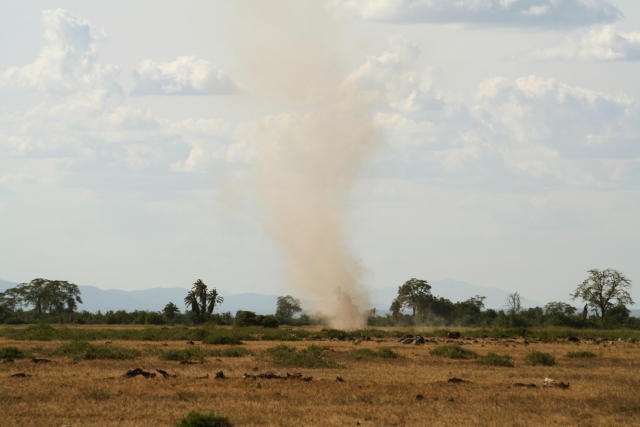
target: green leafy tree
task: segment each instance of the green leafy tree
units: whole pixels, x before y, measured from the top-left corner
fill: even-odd
[[[545,314],[550,315],[556,316],[565,315],[574,315],[578,309],[568,304],[563,302],[554,301],[549,303],[545,305],[544,310],[545,310]]]
[[[293,297],[289,295],[285,296],[279,296],[277,299],[277,303],[276,316],[280,318],[288,319],[292,318],[297,313],[302,312],[301,304],[300,300]]]
[[[578,286],[573,294],[571,294],[573,300],[580,298],[590,307],[594,309],[600,318],[604,320],[610,310],[617,306],[624,307],[634,303],[629,292],[631,285],[631,281],[622,273],[616,270],[610,269],[600,270],[594,269],[589,271],[589,277]]]
[[[52,280],[37,278],[28,283],[22,283],[13,288],[9,289],[0,295],[0,302],[6,307],[13,310],[19,307],[32,307],[35,312],[39,314],[46,313],[53,313],[60,314],[64,312],[75,312],[82,302],[81,293],[77,285],[66,281]]]
[[[174,303],[170,302],[163,308],[162,312],[165,318],[169,320],[174,320],[176,317],[180,312],[179,308]]]
[[[396,311],[399,313],[401,309],[409,308],[412,310],[412,314],[415,318],[416,311],[424,311],[420,308],[424,308],[429,302],[431,294],[431,287],[426,280],[420,280],[413,277],[398,288],[398,295],[392,304],[391,310],[392,312]]]

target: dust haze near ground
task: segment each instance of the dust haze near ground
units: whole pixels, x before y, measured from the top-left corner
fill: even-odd
[[[351,189],[359,169],[383,138],[375,125],[367,94],[345,79],[340,53],[330,51],[328,41],[339,33],[339,24],[323,9],[281,2],[267,7],[239,2],[236,12],[251,16],[251,35],[232,40],[236,54],[241,61],[247,61],[257,77],[252,80],[258,84],[248,90],[277,98],[282,104],[282,112],[256,121],[252,133],[255,154],[252,198],[259,206],[260,220],[278,248],[286,253],[288,265],[288,284],[293,293],[300,292],[317,300],[314,309],[327,315],[332,326],[346,329],[363,327],[365,323],[363,312],[369,308],[369,298],[361,280],[363,268],[349,246],[345,215]],[[318,13],[324,13],[324,18],[318,19]]]

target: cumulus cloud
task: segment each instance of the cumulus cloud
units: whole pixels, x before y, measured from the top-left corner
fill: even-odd
[[[101,39],[105,36],[104,31],[98,30],[88,22],[78,18],[63,9],[42,11],[42,22],[45,28],[44,36],[45,44],[38,57],[33,63],[20,67],[11,67],[0,75],[0,88],[35,89],[43,92],[62,93],[68,93],[80,90],[99,90],[111,92],[122,92],[115,80],[119,71],[118,67],[112,65],[98,64],[97,59]]]
[[[458,23],[485,25],[561,28],[586,26],[599,23],[609,23],[620,19],[623,15],[619,9],[605,0],[462,0],[458,1],[444,0],[334,0],[330,4],[338,10],[353,13],[362,18],[368,20],[395,23],[435,23],[439,24]]]
[[[241,89],[231,78],[214,66],[211,62],[198,59],[192,56],[182,56],[171,62],[156,62],[149,60],[142,61],[138,69],[133,74],[135,86],[130,94],[135,96],[148,95],[228,95],[241,93]]]
[[[575,61],[635,61],[640,60],[640,32],[631,32],[627,33],[617,32],[614,26],[608,25],[598,28],[594,28],[581,36],[568,37],[562,45],[550,48],[540,48],[528,54],[530,59],[548,61],[558,60]]]
[[[389,148],[379,160],[386,165],[387,173],[394,173],[398,177],[421,176],[449,182],[462,182],[469,186],[540,185],[583,187],[633,186],[634,174],[640,172],[640,109],[638,103],[624,96],[612,96],[533,75],[516,79],[496,78],[488,79],[480,85],[474,97],[464,100],[432,90],[428,75],[420,71],[420,52],[398,38],[392,38],[388,47],[382,54],[368,57],[366,62],[349,76],[349,81],[372,93],[370,97],[376,111],[376,122],[388,132]]]

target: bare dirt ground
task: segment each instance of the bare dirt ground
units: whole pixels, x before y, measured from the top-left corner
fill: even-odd
[[[344,365],[342,369],[301,369],[276,367],[262,351],[280,343],[262,341],[248,342],[244,345],[255,355],[237,358],[207,358],[200,364],[184,365],[150,356],[128,361],[96,360],[75,362],[67,357],[51,356],[52,363],[34,363],[28,358],[0,364],[0,426],[169,426],[192,410],[226,415],[238,426],[510,426],[549,425],[572,426],[640,425],[640,345],[623,342],[593,344],[588,341],[547,343],[500,339],[454,340],[483,356],[489,352],[512,356],[515,368],[483,366],[473,360],[451,360],[430,355],[429,350],[446,342],[442,339],[422,345],[405,345],[386,338],[383,342],[367,341],[356,345],[347,341],[320,341],[312,344],[330,346],[327,357]],[[11,341],[0,337],[0,347],[13,346],[39,354],[64,342]],[[358,360],[351,354],[355,349],[389,347],[402,357],[394,359],[372,358]],[[310,382],[297,379],[242,379],[244,373],[255,374],[267,371],[295,373],[314,377]],[[556,366],[526,366],[523,358],[532,350],[547,352],[556,357]],[[153,378],[124,378],[122,374],[136,367],[151,372],[160,369],[177,376],[165,379],[159,374]],[[162,344],[137,341],[114,341],[111,345],[149,351],[148,346]],[[568,389],[542,387],[545,377],[571,384]],[[574,359],[565,357],[568,351],[592,351],[596,358]],[[185,342],[168,342],[162,349],[186,348]],[[311,342],[285,343],[300,349],[310,346]],[[535,384],[536,388],[518,387],[514,383]],[[448,381],[453,376],[468,382],[454,383]],[[217,371],[224,371],[225,379],[214,378]],[[26,373],[26,377],[10,377],[16,373]]]

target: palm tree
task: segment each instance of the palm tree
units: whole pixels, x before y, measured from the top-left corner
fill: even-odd
[[[199,312],[203,314],[206,312],[207,306],[207,286],[200,278],[192,285],[192,292],[194,292],[196,296],[199,301],[200,307]]]
[[[212,290],[207,293],[208,304],[207,307],[207,312],[208,314],[212,314],[216,305],[219,305],[223,303],[224,299],[223,297],[219,295],[215,287]]]
[[[164,316],[169,320],[174,320],[176,316],[180,311],[179,308],[173,303],[171,302],[166,305],[162,311]]]
[[[184,300],[185,306],[187,307],[191,306],[191,310],[195,315],[198,319],[200,316],[200,309],[199,307],[197,294],[194,292],[196,291],[190,290]]]

